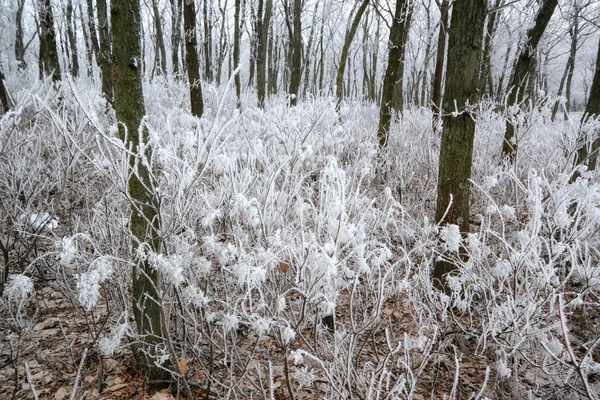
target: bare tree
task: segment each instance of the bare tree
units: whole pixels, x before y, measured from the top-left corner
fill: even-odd
[[[522,47],[514,70],[509,85],[509,93],[507,102],[509,106],[520,105],[524,98],[526,89],[532,78],[530,72],[535,59],[535,55],[537,47],[557,5],[557,0],[546,0],[542,2],[536,18],[534,26],[528,31],[526,40]],[[516,158],[518,145],[515,139],[515,124],[509,119],[507,119],[504,140],[502,150],[502,159],[507,159],[513,164]]]
[[[452,18],[449,33],[447,75],[442,113],[443,123],[442,139],[441,143],[437,192],[436,221],[439,225],[458,224],[461,234],[469,233],[469,199],[474,139],[476,126],[475,117],[471,107],[479,101],[481,96],[478,87],[478,74],[481,64],[485,19],[487,11],[487,0],[459,0],[453,4]],[[456,268],[454,264],[443,256],[435,264],[433,274],[433,283],[439,290],[450,291],[444,278]]]
[[[200,76],[198,55],[197,50],[196,27],[196,17],[195,0],[184,0],[184,25],[187,73],[190,87],[190,91],[191,111],[193,115],[199,118],[203,115],[204,108],[201,81]]]

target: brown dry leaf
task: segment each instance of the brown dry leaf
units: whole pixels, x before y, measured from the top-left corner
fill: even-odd
[[[289,263],[286,259],[285,261],[281,262],[278,267],[281,272],[285,274],[289,271]]]
[[[179,361],[179,367],[181,371],[182,374],[186,374],[189,369],[187,362],[187,361],[183,356]]]
[[[159,392],[155,393],[150,399],[151,400],[175,400],[173,396],[169,393],[167,389],[164,389]]]

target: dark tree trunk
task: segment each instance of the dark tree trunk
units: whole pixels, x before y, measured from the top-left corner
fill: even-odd
[[[452,19],[449,32],[447,77],[443,105],[443,124],[437,192],[436,222],[441,225],[456,224],[463,235],[469,233],[469,198],[475,128],[475,116],[468,106],[477,104],[481,95],[478,90],[478,74],[481,63],[483,34],[487,9],[485,0],[458,0],[453,4]],[[442,258],[434,264],[433,281],[435,287],[448,293],[450,290],[444,278],[455,269],[454,263]],[[459,114],[455,113],[457,107]]]
[[[73,7],[72,0],[68,0],[66,10],[66,14],[67,34],[68,38],[69,46],[71,50],[71,73],[73,77],[77,77],[79,74],[79,66],[77,46],[77,38],[76,34],[77,30],[76,25],[76,21],[73,17]]]
[[[289,105],[294,107],[297,103],[297,98],[301,79],[302,65],[302,25],[301,21],[302,7],[302,0],[294,0],[293,7],[293,37],[291,41],[292,57],[292,61],[290,75],[289,98]]]
[[[444,66],[448,25],[449,4],[449,0],[442,0],[440,11],[441,12],[439,28],[439,32],[437,50],[436,61],[433,84],[432,97],[432,109],[433,117],[432,126],[435,132],[437,128],[440,117],[440,113],[442,97],[442,86],[444,74]]]
[[[148,133],[147,128],[141,126],[145,113],[140,66],[141,53],[140,42],[140,15],[139,0],[111,0],[112,38],[114,49],[114,104],[121,138],[134,153],[129,158],[129,175],[128,188],[131,205],[130,229],[132,237],[133,254],[137,254],[136,249],[141,245],[149,246],[150,250],[157,253],[161,251],[160,222],[157,197],[152,189],[155,183],[147,166],[151,157],[151,148],[147,145]],[[164,345],[166,332],[161,320],[161,301],[158,293],[159,275],[147,259],[136,255],[136,265],[132,270],[133,286],[133,310],[138,332],[142,341],[142,348],[139,353],[143,363],[144,371],[150,385],[155,386],[161,385],[170,378],[169,373],[155,364],[157,347]],[[138,153],[142,143],[146,149],[144,153]]]
[[[594,170],[597,165],[598,153],[600,150],[600,40],[599,42],[594,75],[588,101],[581,123],[578,141],[578,147],[575,162],[575,166],[582,165],[586,165],[589,170]],[[576,180],[579,174],[575,173],[572,178],[572,182]]]
[[[520,52],[514,71],[511,77],[509,88],[508,103],[509,107],[521,104],[524,98],[526,89],[531,79],[535,78],[529,74],[535,59],[538,44],[550,20],[557,5],[557,0],[544,0],[536,17],[535,25],[527,32],[527,39],[523,47]],[[515,125],[507,118],[504,140],[502,150],[502,159],[506,159],[512,163],[516,160],[517,150],[518,145],[515,139]]]
[[[309,89],[310,83],[310,77],[313,48],[315,27],[317,26],[317,14],[320,3],[318,0],[315,5],[315,9],[313,11],[313,15],[307,47],[305,52],[304,63],[305,67],[304,70],[304,74],[303,97],[304,97]],[[315,73],[314,69],[312,73]]]
[[[239,66],[240,60],[240,43],[241,29],[240,22],[241,0],[235,0],[234,21],[234,38],[233,57],[233,61],[234,67],[236,70]],[[236,104],[238,109],[241,109],[241,85],[240,74],[239,72],[235,74],[234,79],[237,99]]]
[[[111,40],[108,16],[107,0],[97,0],[97,8],[99,25],[100,39],[100,64],[102,76],[102,92],[109,104],[113,102],[112,66]]]
[[[571,68],[571,57],[569,57],[566,64],[565,69],[562,76],[557,93],[558,98],[562,95],[567,77]],[[554,122],[556,118],[556,115],[560,106],[560,101],[557,100],[554,105],[553,108],[551,116],[551,121]]]
[[[42,6],[40,10],[40,26],[41,30],[40,43],[40,53],[44,74],[52,74],[52,78],[53,82],[58,82],[61,78],[61,74],[54,28],[54,23],[51,0],[43,0]]]
[[[25,54],[25,50],[23,38],[23,31],[22,20],[25,2],[25,0],[19,0],[17,4],[16,21],[15,44],[15,55],[18,65],[18,69],[26,69]]]
[[[7,113],[10,109],[12,105],[11,105],[9,96],[4,82],[5,78],[4,74],[3,73],[1,69],[0,71],[0,106],[2,107],[3,113]]]
[[[399,42],[400,50],[400,56],[401,58],[398,64],[398,70],[394,87],[394,95],[392,105],[397,116],[402,114],[404,107],[404,83],[405,61],[405,52],[412,20],[413,3],[407,5],[407,9],[403,13],[405,21],[402,30]]]
[[[224,0],[224,7],[219,7],[221,14],[221,26],[219,38],[219,47],[217,65],[217,77],[216,81],[217,85],[221,84],[222,69],[224,65],[224,62],[227,50],[228,35],[227,37],[228,30],[226,30],[226,12],[228,0]]]
[[[212,68],[212,17],[211,19],[212,12],[209,8],[209,1],[210,3],[210,8],[212,8],[212,0],[204,0],[203,5],[204,38],[205,77],[210,83],[213,79]],[[194,17],[194,27],[195,25],[195,15]],[[187,40],[186,45],[187,47]]]
[[[369,4],[370,0],[363,0],[355,14],[351,25],[345,36],[344,44],[341,51],[340,60],[336,78],[336,95],[337,99],[336,106],[336,111],[339,113],[342,101],[343,101],[343,79],[349,50],[359,25],[361,19]]]
[[[268,35],[270,27],[270,23],[272,10],[272,0],[266,0],[264,7],[264,15],[258,14],[257,17],[257,27],[258,39],[256,61],[256,73],[257,87],[258,107],[264,108],[265,97],[266,93],[266,73],[267,57]],[[261,10],[261,4],[259,4],[259,13]]]
[[[392,109],[394,98],[394,92],[398,75],[403,57],[402,53],[403,49],[401,42],[406,22],[407,12],[410,5],[410,0],[397,0],[394,17],[390,31],[390,45],[388,65],[386,71],[383,83],[378,132],[379,149],[386,148],[388,140],[392,114]]]
[[[203,113],[203,102],[202,89],[199,68],[199,63],[197,50],[196,27],[196,19],[195,0],[184,0],[184,23],[186,58],[186,66],[190,89],[191,113],[198,118],[202,117]]]
[[[156,36],[156,46],[159,58],[157,65],[159,74],[166,75],[166,53],[163,34],[162,29],[162,23],[159,10],[158,5],[156,0],[152,0],[152,4]]]
[[[91,44],[91,48],[97,64],[100,65],[100,53],[99,42],[98,40],[95,20],[93,0],[87,0],[87,7],[89,32],[89,36]]]
[[[491,58],[493,47],[493,40],[496,27],[497,13],[500,11],[496,11],[488,14],[487,19],[486,29],[484,37],[484,44],[483,57],[481,69],[479,76],[479,86],[482,94],[486,94],[492,97],[494,96],[494,91],[493,82],[491,82]],[[499,5],[499,1],[496,1],[494,9]]]
[[[575,68],[575,63],[577,51],[578,44],[579,30],[579,12],[576,8],[574,18],[573,25],[570,30],[571,42],[569,57],[570,66],[567,77],[566,84],[566,90],[565,97],[566,95],[565,114],[565,120],[568,120],[571,109],[571,94],[573,73]]]
[[[181,0],[170,0],[171,6],[172,17],[171,22],[171,29],[172,33],[171,40],[171,58],[173,69],[173,74],[178,77],[181,73],[180,71],[179,60],[179,50],[181,39],[181,23],[182,13]]]

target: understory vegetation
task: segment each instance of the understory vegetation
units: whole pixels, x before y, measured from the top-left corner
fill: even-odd
[[[519,155],[514,165],[502,165],[500,158],[507,112],[485,101],[478,105],[471,194],[471,232],[463,236],[456,225],[437,226],[434,219],[440,136],[432,131],[431,110],[414,107],[392,124],[386,149],[379,151],[377,137],[378,107],[346,99],[337,115],[335,97],[307,98],[291,109],[285,96],[271,96],[263,110],[249,106],[239,112],[232,83],[204,88],[204,114],[201,120],[190,115],[187,84],[160,76],[143,85],[150,141],[138,149],[126,148],[119,136],[115,117],[91,79],[81,78],[56,83],[37,80],[22,72],[7,79],[15,104],[0,120],[0,247],[4,265],[0,328],[7,334],[0,347],[8,398],[52,398],[61,386],[72,399],[106,397],[109,367],[115,359],[122,370],[136,364],[136,344],[143,340],[135,334],[131,296],[132,236],[129,228],[128,157],[153,148],[149,168],[159,201],[161,252],[155,253],[142,245],[137,248],[160,274],[161,320],[168,330],[155,362],[172,373],[171,394],[187,398],[468,399],[595,399],[600,388],[600,183],[597,172],[578,167],[579,179],[571,180],[580,120],[549,122],[555,99],[543,98],[535,109],[519,114],[523,125],[517,132]],[[60,329],[54,342],[72,359],[67,378],[53,385],[41,383],[52,359],[38,363],[41,376],[32,371],[31,345],[39,323],[53,313],[40,307],[41,294],[50,287],[71,305],[70,314],[59,316]],[[448,280],[451,296],[433,288],[430,275],[435,261],[447,257],[458,269]],[[72,342],[67,318],[78,319],[81,331]],[[241,104],[254,104],[255,92],[242,93]]]

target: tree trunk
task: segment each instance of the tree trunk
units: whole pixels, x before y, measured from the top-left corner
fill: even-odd
[[[15,55],[18,65],[18,69],[25,69],[27,65],[25,61],[25,49],[23,39],[23,31],[22,20],[25,2],[25,0],[19,0],[17,4],[16,21],[15,44]]]
[[[219,38],[219,48],[217,66],[217,85],[220,85],[221,83],[222,70],[227,50],[227,32],[229,32],[225,29],[226,19],[226,12],[228,0],[224,0],[224,7],[219,7],[221,14],[221,26]]]
[[[257,27],[258,39],[256,58],[256,75],[257,85],[258,107],[263,109],[264,107],[266,88],[266,73],[267,55],[268,35],[270,27],[270,22],[272,10],[272,0],[266,0],[264,7],[264,15],[258,14],[257,17]],[[259,13],[261,10],[261,4],[259,4]]]
[[[77,77],[79,74],[79,67],[77,46],[76,25],[76,21],[73,17],[73,7],[72,0],[68,0],[66,10],[66,14],[67,34],[68,38],[69,46],[71,50],[71,73],[73,77]]]
[[[484,37],[484,45],[482,65],[479,77],[479,86],[482,93],[493,97],[494,93],[494,87],[488,83],[490,83],[489,78],[491,74],[491,58],[493,46],[493,39],[496,26],[497,13],[500,11],[496,11],[488,14],[487,19],[486,29]],[[498,7],[500,1],[496,1],[494,8]]]
[[[181,0],[170,0],[172,14],[171,15],[171,55],[172,67],[173,75],[178,76],[181,74],[179,63],[179,48],[181,40],[181,23],[182,13]]]
[[[565,83],[568,75],[571,68],[571,57],[569,56],[561,79],[557,93],[558,98],[562,95]],[[551,116],[551,121],[554,122],[556,118],[556,115],[560,106],[560,102],[558,99],[554,104]]]
[[[160,222],[157,197],[151,189],[156,185],[148,168],[151,157],[151,148],[147,145],[148,129],[141,125],[145,113],[140,66],[141,53],[140,42],[140,15],[139,0],[111,0],[112,38],[114,48],[114,104],[121,138],[134,153],[129,158],[129,175],[128,186],[131,203],[130,229],[132,236],[136,267],[132,270],[133,286],[133,310],[138,333],[142,341],[142,348],[140,354],[149,384],[153,386],[160,385],[169,380],[169,373],[156,365],[157,347],[164,345],[166,332],[161,320],[161,307],[158,292],[159,275],[156,269],[151,266],[149,260],[139,255],[138,248],[148,246],[149,250],[156,253],[161,251]],[[145,152],[138,152],[141,146],[145,147]]]
[[[61,78],[61,74],[54,28],[54,23],[51,0],[43,0],[42,6],[40,10],[40,26],[41,30],[40,43],[40,54],[44,73],[47,74],[51,73],[53,82],[58,82]]]
[[[301,21],[302,7],[302,0],[294,0],[293,7],[293,37],[291,41],[291,48],[293,52],[290,77],[289,96],[289,105],[294,107],[297,103],[297,97],[301,79],[302,65],[302,25]]]
[[[574,164],[575,166],[582,165],[586,165],[589,170],[594,170],[597,165],[598,154],[600,151],[600,41],[599,39],[595,71],[588,101],[581,123],[578,141],[578,147]],[[574,173],[572,179],[573,182],[579,177],[579,173]]]
[[[480,96],[478,89],[478,76],[482,54],[482,44],[486,13],[486,0],[457,0],[453,6],[452,19],[449,32],[447,77],[443,105],[443,126],[437,191],[436,222],[441,225],[456,224],[463,235],[469,233],[469,198],[475,128],[475,116],[469,107],[478,103]],[[444,278],[456,268],[452,262],[443,259],[434,263],[433,282],[435,287],[448,293],[450,290]],[[455,113],[457,107],[459,114]]]
[[[184,23],[186,58],[186,66],[190,89],[191,113],[196,117],[201,118],[203,113],[203,99],[201,82],[199,70],[200,69],[197,50],[196,27],[196,19],[195,0],[184,0]]]
[[[441,15],[440,17],[438,43],[437,48],[436,62],[434,76],[432,95],[432,112],[433,114],[432,125],[434,132],[437,130],[440,113],[442,97],[442,86],[444,74],[444,66],[446,47],[446,42],[448,26],[449,0],[442,0],[440,11]]]
[[[565,95],[566,97],[565,112],[564,116],[567,121],[571,110],[571,94],[573,73],[575,68],[575,65],[577,49],[579,32],[579,10],[576,8],[574,18],[573,25],[570,31],[571,41],[569,56],[570,66],[566,82],[566,91]]]
[[[233,59],[234,69],[237,69],[239,67],[240,59],[240,43],[241,29],[240,22],[241,0],[235,0],[234,21],[234,36]],[[240,72],[236,73],[234,78],[236,94],[237,101],[236,102],[237,109],[241,109],[241,87]]]
[[[1,69],[0,72],[0,104],[4,113],[8,113],[10,109],[12,105],[11,105],[9,96],[4,82],[5,78],[4,74],[3,73]]]
[[[349,50],[359,25],[361,19],[369,4],[370,0],[363,0],[355,14],[351,25],[345,36],[344,44],[341,51],[340,60],[336,78],[336,95],[337,99],[336,106],[336,110],[339,114],[342,101],[343,101],[343,79]]]
[[[100,37],[100,64],[102,76],[102,92],[108,102],[112,104],[113,100],[112,68],[112,61],[111,40],[108,16],[107,0],[97,0],[97,7],[99,27]]]
[[[98,37],[97,36],[96,25],[95,21],[93,0],[87,0],[87,6],[89,33],[90,33],[89,38],[90,38],[91,46],[92,51],[97,64],[100,65],[100,53]]]
[[[213,13],[209,9],[209,1],[210,1],[210,8],[212,8],[212,0],[205,0],[204,0],[203,5],[204,38],[204,47],[205,69],[205,77],[210,83],[213,79],[212,68],[212,20],[211,15]],[[194,16],[194,27],[195,25],[195,14]],[[186,49],[187,47],[187,38],[186,40]],[[183,29],[187,32],[187,28]],[[195,37],[195,30],[194,35]],[[188,69],[189,72],[189,66]]]
[[[394,86],[394,94],[392,104],[393,109],[398,117],[403,113],[404,105],[404,83],[405,61],[405,55],[406,45],[408,41],[410,27],[412,20],[413,3],[409,3],[405,11],[403,11],[403,17],[405,21],[401,32],[401,36],[399,42],[400,49],[398,69]]]
[[[310,82],[310,75],[311,69],[310,67],[312,60],[314,37],[315,28],[317,24],[317,14],[320,3],[321,2],[317,1],[314,8],[310,31],[309,38],[307,46],[305,53],[304,65],[305,65],[304,71],[304,75],[303,96],[305,96],[309,88]],[[312,73],[315,73],[314,69]]]
[[[546,0],[542,4],[536,17],[535,25],[527,32],[527,39],[521,50],[512,76],[510,82],[509,88],[508,107],[518,106],[522,103],[530,77],[529,73],[534,62],[538,44],[550,20],[557,5],[557,0]],[[506,127],[501,157],[513,163],[516,159],[518,145],[515,139],[515,132],[516,126],[507,117]]]
[[[162,29],[162,23],[158,7],[157,0],[152,0],[152,5],[154,18],[154,22],[156,31],[156,46],[159,53],[159,57],[160,59],[157,65],[159,74],[166,74],[166,53],[163,34]]]
[[[379,148],[382,149],[387,146],[391,121],[393,100],[395,87],[403,56],[402,52],[403,48],[401,42],[405,25],[410,0],[397,0],[394,17],[390,31],[390,45],[388,65],[386,71],[383,83],[379,125],[378,128],[378,136]]]

